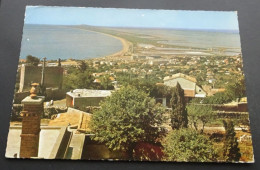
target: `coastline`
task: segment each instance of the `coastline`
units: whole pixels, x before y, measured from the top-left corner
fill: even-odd
[[[122,56],[129,51],[130,46],[132,46],[132,43],[120,37],[119,37],[109,34],[101,32],[90,30],[82,28],[77,28],[75,29],[80,29],[86,31],[97,33],[103,34],[104,35],[109,36],[113,38],[118,39],[120,42],[121,40],[122,45],[122,49],[119,51],[112,54],[110,54],[103,57],[109,58],[112,58]]]

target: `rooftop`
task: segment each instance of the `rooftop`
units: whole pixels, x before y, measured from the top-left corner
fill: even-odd
[[[38,157],[48,159],[54,159],[58,153],[58,148],[62,147],[60,144],[64,135],[66,132],[67,127],[65,126],[61,126],[59,127],[55,126],[51,127],[47,126],[41,126],[40,136],[39,141],[39,148]],[[16,154],[19,159],[20,149],[21,138],[20,135],[22,130],[22,126],[11,126],[9,129],[8,139],[7,144],[6,152],[5,156],[8,158],[14,158]],[[65,147],[60,149],[65,150]]]
[[[61,113],[59,114],[49,122],[48,126],[65,126],[69,124],[71,126],[76,126],[79,131],[85,131],[83,132],[90,131],[89,123],[92,116],[90,113],[85,112],[72,108],[68,108],[68,111],[65,113]]]
[[[111,95],[113,91],[111,90],[100,90],[84,89],[75,89],[75,90],[68,92],[67,91],[67,95],[68,95],[74,98],[79,97],[107,97]]]
[[[181,73],[179,73],[169,76],[165,77],[164,80],[165,81],[166,81],[178,78],[184,78],[188,80],[196,83],[197,82],[196,78],[192,77],[189,76]]]

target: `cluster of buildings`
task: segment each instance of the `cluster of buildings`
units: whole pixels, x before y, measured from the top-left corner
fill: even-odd
[[[23,109],[21,113],[22,119],[22,124],[16,125],[11,123],[6,152],[6,157],[13,158],[32,158],[61,159],[111,159],[116,158],[123,153],[112,152],[104,145],[91,140],[91,130],[88,123],[93,115],[89,112],[89,108],[100,108],[100,102],[113,94],[114,90],[75,89],[67,92],[62,90],[62,84],[64,72],[64,67],[53,65],[47,65],[44,69],[44,76],[42,67],[21,65],[19,72],[19,89],[16,95],[15,100],[22,105]],[[205,88],[200,85],[195,77],[191,76],[190,72],[185,74],[179,72],[175,73],[175,70],[184,65],[189,68],[195,68],[194,74],[205,72],[205,80],[212,84],[217,80],[213,67],[217,67],[220,72],[228,73],[232,72],[242,72],[238,69],[242,63],[239,57],[232,57],[212,60],[198,55],[167,58],[160,56],[155,56],[133,55],[130,59],[126,60],[109,61],[104,59],[99,59],[92,62],[92,67],[98,68],[105,65],[112,67],[111,69],[104,72],[93,73],[96,83],[100,83],[100,77],[108,74],[111,82],[116,82],[116,77],[117,73],[126,73],[130,72],[139,75],[153,74],[162,80],[161,85],[171,87],[175,87],[178,82],[184,91],[184,95],[187,101],[196,98],[203,98],[209,95],[214,95],[214,93],[224,91],[224,89]],[[64,113],[60,113],[56,115],[45,125],[41,123],[41,118],[44,108],[44,98],[38,96],[34,99],[29,96],[30,86],[32,82],[42,82],[44,78],[47,97],[54,99],[57,98],[65,99],[68,110]],[[156,100],[167,106],[168,100],[164,97]],[[229,66],[235,63],[239,67],[235,70],[230,70]],[[122,68],[121,65],[128,63],[128,68]],[[157,71],[167,73],[163,75],[156,74]]]

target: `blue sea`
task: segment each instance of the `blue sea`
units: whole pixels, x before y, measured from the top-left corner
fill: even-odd
[[[99,57],[103,57],[115,53],[119,51],[123,48],[121,41],[117,39],[107,35],[103,34],[80,29],[66,26],[35,25],[25,25],[23,31],[22,45],[21,48],[20,57],[24,59],[27,55],[31,55],[36,56],[39,58],[45,57],[49,60],[55,60],[59,58],[64,59],[71,59],[69,58],[78,59],[87,59]]]
[[[66,26],[36,25],[24,25],[22,44],[20,57],[25,59],[27,55],[37,56],[39,58],[45,57],[49,60],[55,60],[59,58],[64,59],[87,59],[107,56],[115,53],[121,50],[123,46],[120,40],[104,34],[81,29],[76,27]],[[132,34],[147,39],[155,39],[162,44],[170,44],[190,48],[188,47],[207,48],[226,48],[225,54],[230,55],[236,55],[241,53],[240,39],[239,32],[208,30],[185,30],[163,29],[135,28],[106,28],[121,32]]]

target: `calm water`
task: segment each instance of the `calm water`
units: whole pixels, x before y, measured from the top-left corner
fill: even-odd
[[[59,59],[57,58],[66,59],[72,58],[77,59],[86,59],[98,57],[101,57],[115,53],[122,49],[122,45],[121,41],[112,37],[102,34],[79,29],[62,26],[25,25],[24,28],[20,58],[26,58],[27,55],[31,55],[36,56],[40,58],[45,57],[48,59]]]
[[[86,59],[106,56],[117,52],[122,49],[122,43],[118,39],[102,34],[81,29],[63,26],[54,26],[32,25],[25,25],[22,43],[21,54],[21,58],[25,58],[28,54],[40,57],[47,57],[47,59],[59,59],[57,58],[66,59],[70,58],[79,59]],[[231,55],[241,53],[240,38],[239,33],[235,32],[226,32],[206,31],[184,30],[158,29],[145,29],[141,28],[137,29],[123,28],[108,28],[111,29],[131,33],[145,39],[155,39],[161,43],[170,44],[187,47],[210,48],[226,48],[226,54],[230,53]]]

